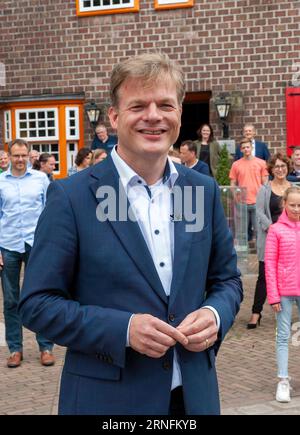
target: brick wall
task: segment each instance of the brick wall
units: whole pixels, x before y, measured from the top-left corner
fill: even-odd
[[[212,90],[213,96],[220,92],[239,91],[243,98],[243,106],[232,110],[229,120],[231,136],[239,140],[243,122],[254,122],[258,130],[258,136],[269,143],[273,148],[281,148],[285,143],[285,106],[284,91],[292,77],[294,64],[300,61],[299,29],[300,25],[300,1],[242,0],[220,1],[196,0],[193,8],[168,11],[153,11],[153,0],[140,0],[140,13],[99,16],[80,18],[75,15],[75,0],[17,0],[1,0],[0,18],[1,28],[0,39],[1,61],[6,64],[7,86],[0,88],[0,96],[52,93],[85,92],[87,100],[92,98],[99,102],[107,102],[109,77],[112,66],[120,59],[145,51],[162,50],[181,63],[185,69],[188,92]],[[212,107],[211,120],[216,129],[216,136],[221,137],[220,126]]]

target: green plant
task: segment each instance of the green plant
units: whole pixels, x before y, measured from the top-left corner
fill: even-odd
[[[226,186],[230,185],[230,183],[229,174],[231,165],[230,158],[227,148],[226,144],[225,143],[222,147],[217,168],[216,179],[217,183],[221,186]]]

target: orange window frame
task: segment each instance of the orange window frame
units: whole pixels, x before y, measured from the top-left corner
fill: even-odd
[[[168,4],[161,4],[160,5],[159,0],[154,0],[154,6],[155,10],[168,10],[173,9],[186,8],[193,7],[194,5],[194,0],[191,0],[176,2],[177,3],[173,2],[172,4],[172,0],[170,0],[170,3]]]
[[[76,0],[76,15],[80,17],[99,15],[118,14],[123,13],[138,12],[139,10],[139,0],[134,0],[134,6],[132,7],[126,7],[118,9],[118,8],[102,10],[90,11],[84,11],[84,12],[80,10],[80,0]]]
[[[67,139],[66,122],[66,109],[71,106],[75,106],[79,108],[79,139],[73,141],[78,143],[78,150],[84,146],[84,102],[81,100],[48,100],[41,102],[17,102],[6,104],[2,107],[3,111],[7,110],[11,110],[11,128],[12,140],[16,139],[16,110],[40,109],[47,108],[57,108],[58,112],[58,123],[59,135],[58,142],[59,146],[60,172],[54,177],[59,178],[67,177],[67,143],[72,141]],[[7,151],[8,145],[4,137],[5,149]]]

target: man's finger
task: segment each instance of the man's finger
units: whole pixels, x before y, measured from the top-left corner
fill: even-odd
[[[187,337],[182,332],[168,324],[168,323],[162,321],[158,319],[158,321],[156,327],[157,330],[167,335],[172,338],[177,342],[178,342],[184,346],[187,345],[188,341]]]

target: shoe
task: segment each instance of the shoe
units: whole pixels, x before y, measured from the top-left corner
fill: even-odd
[[[262,316],[260,313],[256,323],[248,323],[247,325],[247,329],[254,329],[258,326],[260,326],[260,324]]]
[[[55,364],[55,358],[51,351],[50,350],[46,350],[41,352],[40,360],[42,365],[45,366],[51,366]]]
[[[7,367],[11,368],[15,368],[20,366],[23,359],[23,357],[22,352],[12,352],[7,360]]]
[[[285,403],[290,402],[291,398],[290,397],[290,386],[289,381],[288,379],[284,379],[280,381],[279,382],[277,386],[276,397],[276,401]]]

